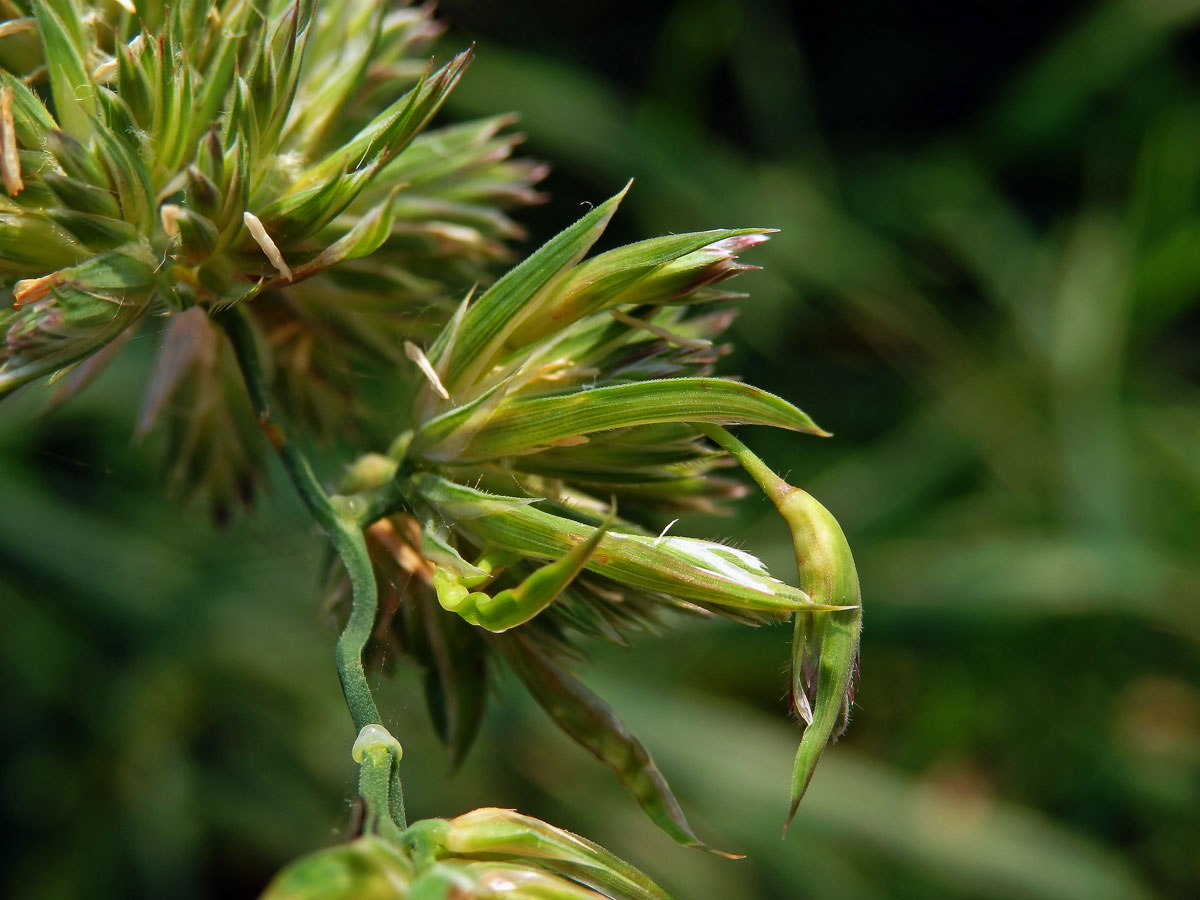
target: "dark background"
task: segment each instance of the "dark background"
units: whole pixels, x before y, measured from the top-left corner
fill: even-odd
[[[1182,898],[1200,895],[1200,390],[1200,86],[1195,65],[1200,4],[1176,0],[1081,3],[538,3],[444,2],[448,51],[477,40],[479,56],[450,102],[450,118],[518,110],[529,154],[552,162],[551,202],[524,215],[533,246],[635,177],[604,246],[665,232],[750,224],[783,229],[745,259],[765,267],[739,280],[748,292],[726,368],[797,403],[837,437],[825,441],[744,428],[745,440],[840,517],[858,557],[866,610],[861,687],[852,730],[824,760],[787,840],[778,840],[796,731],[783,704],[787,632],[694,622],[626,652],[600,649],[585,674],[651,747],[703,837],[750,856],[735,863],[676,848],[647,823],[607,771],[568,743],[506,682],[465,769],[449,779],[409,672],[386,684],[383,702],[403,743],[410,810],[417,816],[454,814],[479,805],[513,805],[600,840],[687,898]],[[324,550],[281,481],[253,514],[214,534],[200,510],[182,510],[158,496],[156,448],[130,439],[147,345],[72,404],[46,415],[35,392],[8,403],[0,420],[0,676],[3,680],[0,885],[13,898],[251,897],[286,859],[334,840],[345,827],[353,769],[318,586]],[[786,533],[763,501],[749,499],[735,518],[680,523],[681,532],[733,537],[783,574],[793,565]]]

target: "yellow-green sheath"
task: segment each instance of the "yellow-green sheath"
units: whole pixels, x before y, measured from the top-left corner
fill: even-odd
[[[798,569],[798,587],[816,603],[844,608],[824,611],[796,611],[794,630],[792,691],[794,703],[806,726],[794,763],[788,824],[793,817],[826,744],[844,730],[855,678],[862,618],[860,585],[850,549],[838,521],[814,497],[782,480],[742,443],[719,426],[699,425],[701,431],[738,460],[776,506],[791,530]]]

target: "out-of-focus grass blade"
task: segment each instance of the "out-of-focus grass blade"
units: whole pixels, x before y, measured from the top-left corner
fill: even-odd
[[[895,586],[890,602],[909,610],[931,609],[960,619],[1017,620],[1024,618],[1122,612],[1200,637],[1200,619],[1194,599],[1200,591],[1200,573],[1194,565],[1180,564],[1150,544],[1141,541],[1035,532],[1007,533],[996,531],[986,537],[940,537],[900,539],[878,543],[864,558],[863,567],[872,571],[874,581]],[[922,573],[919,585],[910,581],[914,570]]]
[[[985,121],[984,132],[991,150],[1024,150],[1056,139],[1052,136],[1075,128],[1090,111],[1097,96],[1125,80],[1131,71],[1159,52],[1174,32],[1183,28],[1200,16],[1200,3],[1190,0],[1168,3],[1147,3],[1136,0],[1111,0],[1093,5],[1064,36],[1051,43],[1041,58],[1022,72],[1003,99]]]
[[[789,727],[776,716],[689,691],[678,682],[634,680],[610,674],[628,665],[624,657],[589,675],[634,722],[642,737],[660,749],[657,756],[670,766],[675,783],[699,792],[703,807],[729,838],[758,848],[750,857],[770,868],[779,884],[800,885],[816,900],[836,900],[857,895],[844,880],[818,881],[811,874],[824,873],[819,861],[842,852],[852,873],[870,861],[887,860],[923,874],[925,884],[946,883],[963,895],[1000,900],[1150,900],[1155,896],[1140,877],[1103,847],[1035,812],[989,795],[966,796],[928,779],[917,779],[851,752],[836,751],[822,762],[822,777],[813,783],[791,827],[790,853],[779,853],[777,841],[763,844],[765,834],[774,832],[785,802],[779,791],[779,776],[790,768],[794,745]],[[570,777],[588,779],[586,767],[581,764]],[[531,729],[536,715],[530,707],[525,719]],[[730,765],[736,765],[736,778],[730,776]]]

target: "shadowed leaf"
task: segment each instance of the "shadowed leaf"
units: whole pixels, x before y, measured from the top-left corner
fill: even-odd
[[[732,858],[737,856],[708,846],[696,836],[668,785],[647,750],[617,717],[609,706],[527,639],[518,634],[500,638],[497,642],[507,661],[538,703],[565,733],[611,768],[650,818],[671,837],[681,844]]]

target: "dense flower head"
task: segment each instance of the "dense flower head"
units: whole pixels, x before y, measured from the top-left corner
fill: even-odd
[[[470,61],[470,50],[437,67],[422,56],[440,30],[430,7],[368,0],[195,0],[0,2],[0,243],[0,397],[44,376],[62,377],[60,396],[81,389],[139,329],[159,332],[161,348],[142,402],[139,432],[162,432],[173,482],[207,499],[219,519],[254,493],[265,432],[350,571],[333,585],[377,655],[395,647],[422,667],[434,721],[456,763],[477,734],[494,661],[503,659],[562,730],[608,765],[654,821],[679,842],[704,849],[647,750],[571,670],[585,638],[615,641],[668,624],[668,612],[752,622],[795,620],[793,700],[806,728],[793,780],[793,810],[828,739],[848,715],[860,622],[857,578],[843,534],[820,504],[778,479],[722,428],[739,423],[826,434],[789,401],[714,372],[732,311],[710,305],[740,298],[723,284],[746,269],[738,256],[769,238],[772,228],[730,228],[662,236],[588,256],[629,187],[593,209],[493,282],[493,272],[521,231],[507,212],[538,201],[542,165],[514,158],[507,117],[428,127]],[[663,897],[581,877],[578,858],[564,868],[494,847],[473,857],[474,837],[505,831],[553,846],[550,825],[484,812],[417,831],[416,856],[367,836],[302,871],[366,874],[357,894],[279,888],[272,897],[410,896]],[[742,548],[673,533],[666,517],[719,510],[745,488],[720,473],[736,458],[774,500],[793,534],[801,584],[787,585]],[[367,451],[330,498],[294,445],[332,434]],[[358,646],[339,643],[339,664],[352,714],[369,728],[379,723]],[[392,385],[411,402],[407,420],[375,421],[363,385]],[[395,435],[386,453],[370,439],[381,433]]]
[[[293,417],[318,434],[339,433],[356,419],[360,383],[402,360],[402,340],[427,337],[444,320],[452,297],[488,275],[521,231],[504,210],[543,199],[533,188],[545,167],[510,157],[517,140],[505,116],[428,130],[427,125],[470,61],[469,51],[436,68],[423,55],[442,30],[428,6],[349,0],[250,3],[243,0],[82,4],[74,0],[28,3],[5,0],[0,35],[0,290],[8,297],[0,316],[0,396],[38,378],[69,370],[67,393],[89,380],[136,327],[163,331],[163,350],[142,408],[142,430],[163,426],[173,473],[183,487],[206,494],[221,512],[258,477],[258,448],[231,380],[230,350],[208,322],[208,311],[244,302],[270,355],[273,380]]]
[[[713,286],[746,269],[736,256],[766,240],[770,229],[729,229],[661,237],[586,257],[624,196],[624,190],[554,238],[477,297],[468,297],[426,350],[410,342],[407,349],[423,383],[413,398],[410,427],[386,455],[367,455],[352,468],[342,488],[347,495],[397,490],[403,502],[368,527],[367,536],[381,592],[374,653],[393,649],[414,659],[424,672],[431,713],[455,763],[468,750],[483,715],[489,671],[503,659],[562,730],[610,766],[653,819],[679,841],[703,848],[645,747],[571,671],[584,638],[626,643],[631,633],[663,627],[672,611],[752,623],[823,614],[857,598],[820,601],[772,576],[750,552],[727,544],[678,535],[651,523],[692,511],[714,512],[743,488],[716,471],[732,459],[709,443],[697,426],[750,423],[824,434],[807,416],[782,398],[711,373],[723,349],[716,342],[731,318],[729,310],[709,311],[708,302],[739,296]],[[349,583],[342,578],[334,601],[348,601]]]

